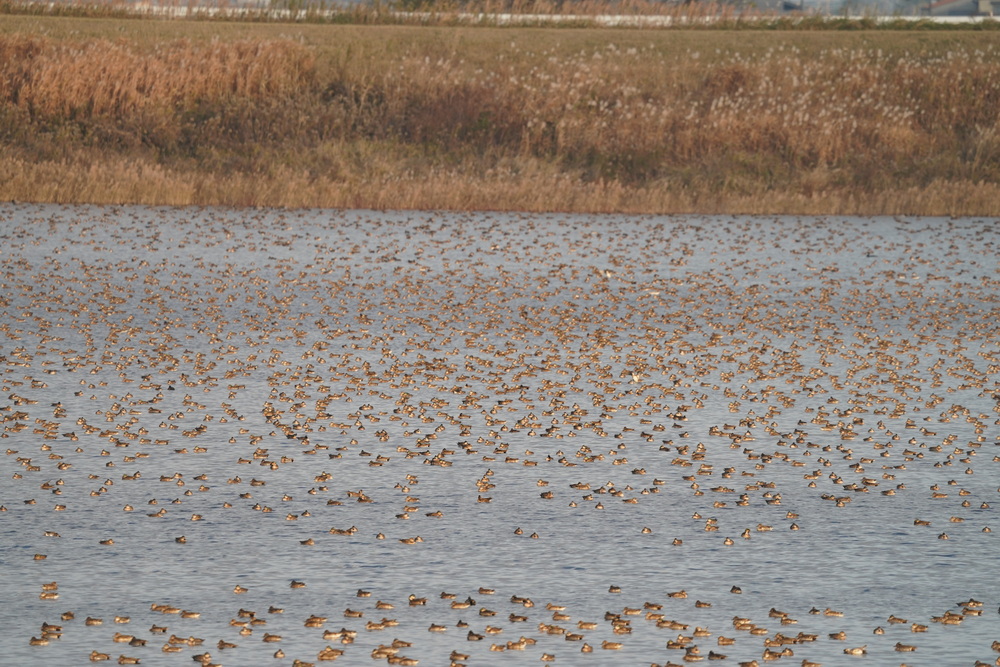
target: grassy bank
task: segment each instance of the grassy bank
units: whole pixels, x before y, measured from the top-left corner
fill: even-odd
[[[449,208],[600,211],[1000,215],[1000,48],[990,31],[708,31],[304,25],[6,16],[0,30],[0,198],[17,200],[393,208]]]

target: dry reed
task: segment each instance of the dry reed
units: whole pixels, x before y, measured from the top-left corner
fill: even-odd
[[[775,213],[907,213],[1000,215],[1000,51],[988,44],[914,43],[914,48],[834,47],[810,51],[779,42],[772,48],[741,53],[727,48],[673,52],[656,45],[600,43],[572,52],[511,45],[486,55],[451,46],[388,49],[356,59],[339,52],[335,63],[321,62],[317,48],[292,39],[135,42],[102,40],[74,41],[13,33],[0,37],[0,197],[32,200],[193,204],[625,211],[693,211]]]

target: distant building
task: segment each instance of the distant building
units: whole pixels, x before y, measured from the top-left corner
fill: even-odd
[[[927,5],[927,13],[932,16],[989,16],[1000,15],[1000,0],[938,0]]]

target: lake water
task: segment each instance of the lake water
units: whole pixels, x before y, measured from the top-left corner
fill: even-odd
[[[0,463],[1,662],[13,665],[83,665],[93,652],[138,658],[143,665],[186,665],[207,650],[216,665],[315,663],[325,646],[343,650],[339,664],[372,664],[372,651],[400,639],[394,663],[463,664],[659,665],[727,655],[720,665],[764,660],[765,651],[792,651],[777,663],[967,665],[998,659],[990,644],[1000,638],[996,507],[1000,507],[1000,278],[998,221],[977,219],[665,217],[70,207],[8,204],[0,207],[0,338],[3,432]],[[164,653],[170,637],[203,639],[202,644]],[[62,626],[46,645],[31,645],[44,623]],[[351,644],[327,631],[356,630]]]

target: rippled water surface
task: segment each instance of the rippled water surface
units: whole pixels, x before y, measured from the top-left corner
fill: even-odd
[[[116,208],[7,205],[0,207],[0,345],[3,433],[0,461],[0,622],[4,665],[84,665],[93,652],[137,658],[145,665],[186,665],[207,650],[213,663],[232,665],[315,663],[327,646],[343,651],[339,664],[463,664],[663,665],[727,656],[719,664],[764,661],[766,651],[787,652],[777,663],[971,665],[995,662],[1000,634],[996,506],[1000,506],[1000,287],[997,221],[933,219],[650,217]]]

